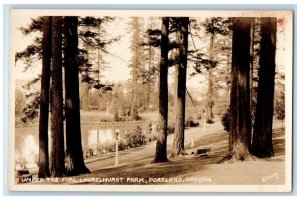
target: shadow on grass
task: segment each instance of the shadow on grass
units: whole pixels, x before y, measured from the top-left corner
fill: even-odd
[[[131,158],[130,162],[126,161],[126,157],[120,157],[120,163],[127,163],[116,167],[109,167],[95,170],[91,175],[87,175],[87,177],[91,176],[104,178],[115,177],[125,177],[153,178],[158,178],[162,177],[167,178],[179,177],[188,174],[202,171],[221,160],[228,152],[228,140],[229,134],[224,131],[218,131],[218,132],[205,135],[195,141],[194,148],[185,148],[189,155],[180,157],[176,159],[169,159],[169,162],[150,164],[154,157],[154,152],[149,154],[149,149],[143,154],[137,154],[140,156]],[[284,131],[280,129],[273,129],[273,143],[275,158],[263,159],[272,162],[281,162],[284,160],[285,148]],[[211,150],[209,154],[205,156],[195,155],[190,154],[201,148],[210,148]],[[137,184],[124,181],[124,183],[110,183],[113,184]],[[134,151],[123,152],[126,154],[134,153]],[[95,183],[83,183],[86,184],[97,184]],[[138,183],[142,185],[147,183]]]
[[[284,156],[285,154],[285,130],[281,128],[277,128],[279,129],[273,129],[273,141],[274,156]],[[274,158],[267,160],[270,161],[283,161],[284,159],[284,157],[276,158],[272,157]]]

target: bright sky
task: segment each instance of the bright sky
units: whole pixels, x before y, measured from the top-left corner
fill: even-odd
[[[117,18],[117,20],[113,23],[109,29],[112,36],[116,36],[122,34],[122,39],[109,47],[110,52],[117,56],[108,55],[104,55],[105,59],[109,64],[110,68],[105,70],[102,74],[104,75],[103,80],[113,80],[117,81],[120,80],[126,80],[130,77],[128,65],[131,55],[129,48],[129,39],[130,35],[126,32],[126,28],[127,20],[125,19],[121,19]],[[28,15],[21,18],[18,18],[18,20],[14,21],[12,35],[13,40],[11,46],[13,50],[13,54],[26,48],[27,45],[31,44],[32,40],[35,35],[25,36],[17,29],[20,27],[25,25],[30,24],[31,20],[30,19],[38,16]],[[16,65],[16,79],[28,79],[32,78],[34,74],[40,73],[41,67],[40,68],[41,62],[35,64],[37,65],[25,73],[23,72],[24,68],[22,61],[18,61]],[[121,22],[124,21],[125,23]]]
[[[129,17],[119,17],[112,23],[110,25],[108,29],[110,35],[115,36],[122,35],[121,39],[110,46],[109,47],[109,52],[114,55],[104,54],[104,58],[108,63],[109,68],[108,68],[101,72],[103,76],[102,81],[125,81],[131,78],[130,75],[129,61],[132,55],[132,54],[129,48],[130,44],[130,40],[131,34],[128,30],[127,24],[129,21]],[[32,39],[35,37],[35,33],[29,36],[24,36],[19,29],[22,25],[23,26],[27,25],[31,23],[30,19],[38,16],[39,15],[28,14],[24,13],[22,16],[12,22],[12,38],[14,38],[11,42],[11,46],[13,54],[26,48],[26,46],[32,43]],[[23,80],[26,79],[30,79],[36,75],[41,73],[41,62],[35,63],[34,67],[29,69],[24,73],[24,66],[22,61],[18,61],[15,66],[15,78]],[[189,75],[187,85],[189,86],[198,87],[199,81],[199,76],[191,78]],[[173,81],[172,75],[173,69],[170,69],[170,73],[169,82],[172,83]],[[147,18],[143,19],[147,21]],[[187,73],[190,74],[190,72]]]
[[[130,79],[130,74],[129,61],[132,55],[129,48],[130,44],[130,39],[131,35],[128,31],[127,24],[130,18],[126,17],[119,17],[112,23],[108,29],[109,33],[113,36],[121,35],[122,36],[121,40],[115,43],[109,47],[109,51],[116,56],[109,55],[105,55],[104,58],[108,63],[109,68],[100,73],[103,75],[102,81],[124,81]],[[17,52],[23,50],[29,44],[31,44],[34,35],[25,37],[18,29],[20,27],[28,24],[31,22],[30,18],[38,17],[32,13],[26,12],[19,12],[11,21],[12,28],[10,34],[12,36],[11,45],[11,51],[13,55]],[[40,73],[41,67],[40,68],[41,62],[37,63],[35,67],[28,70],[25,74],[23,71],[24,67],[22,61],[19,61],[15,67],[15,78],[23,80],[32,78],[35,74]],[[202,87],[199,81],[204,79],[204,77],[197,76],[192,78],[188,75],[187,86],[196,88]],[[280,66],[284,65],[285,61],[283,53],[282,48],[278,48],[276,56],[276,63]],[[284,46],[284,38],[282,34],[277,39],[277,46]],[[197,48],[201,47],[202,44],[195,41]],[[170,77],[169,82],[172,83],[172,78]],[[188,74],[192,73],[189,69]],[[173,72],[172,68],[170,71]]]

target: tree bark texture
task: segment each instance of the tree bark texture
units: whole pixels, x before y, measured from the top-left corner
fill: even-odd
[[[250,106],[250,88],[249,83],[250,53],[249,55],[250,47],[250,36],[251,18],[232,18],[233,24],[232,62],[231,83],[230,110],[231,115],[232,119],[231,123],[231,128],[229,136],[229,157],[235,160],[243,160],[248,159],[249,155],[248,143],[251,138],[251,129]]]
[[[261,18],[261,32],[262,38],[261,38],[260,61],[258,90],[258,92],[256,112],[254,128],[252,150],[252,154],[256,156],[261,158],[274,156],[272,141],[272,125],[273,121],[274,101],[274,94],[275,64],[276,42],[277,22],[277,18]]]
[[[158,128],[156,148],[155,158],[154,161],[155,163],[168,161],[167,156],[167,139],[168,117],[168,46],[169,42],[168,38],[169,32],[169,18],[167,17],[163,17],[162,19],[161,38],[161,56],[160,65],[159,72],[160,70],[159,81],[159,111]]]
[[[67,160],[66,171],[67,175],[77,175],[90,172],[85,165],[83,157],[82,142],[81,136],[80,113],[79,78],[78,50],[78,17],[64,17],[64,56],[65,78],[65,106],[66,128],[66,150]]]
[[[63,94],[62,81],[62,17],[53,17],[52,28],[52,53],[51,84],[50,88],[51,116],[51,133],[52,131],[51,140],[51,177],[61,177],[65,175],[64,149],[64,138],[63,115],[63,99],[62,92]]]
[[[174,148],[174,156],[176,156],[182,154],[184,150],[184,139],[185,117],[185,113],[186,91],[186,80],[187,62],[188,40],[188,30],[189,18],[187,17],[181,17],[183,18],[179,18],[180,27],[179,34],[179,64],[177,80],[178,85],[177,88],[177,94],[175,98],[177,98],[176,104],[176,110],[175,129],[173,146]]]
[[[42,50],[42,69],[41,84],[40,103],[39,126],[39,169],[38,178],[45,178],[50,176],[49,165],[49,154],[48,131],[49,109],[49,99],[50,77],[51,56],[52,24],[52,17],[43,17],[43,27]]]

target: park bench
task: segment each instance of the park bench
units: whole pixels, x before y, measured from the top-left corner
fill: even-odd
[[[196,155],[202,156],[206,156],[210,155],[211,149],[212,148],[203,148],[201,149],[197,149],[195,156]]]

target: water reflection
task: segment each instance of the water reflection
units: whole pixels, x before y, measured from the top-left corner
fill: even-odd
[[[20,168],[24,165],[29,168],[37,166],[36,165],[36,163],[38,159],[38,129],[36,128],[17,128],[16,130],[15,145],[15,154],[16,156],[17,168]]]
[[[114,140],[114,130],[112,129],[91,129],[93,130],[88,130],[88,144],[87,146],[83,145],[83,148],[92,148],[96,146],[98,146],[104,143],[111,142]],[[83,144],[85,144],[84,142],[83,140]]]
[[[15,148],[17,167],[19,163],[25,163],[27,168],[35,167],[38,160],[38,127],[24,127],[20,128],[15,128]],[[97,150],[101,146],[106,144],[115,142],[115,127],[106,127],[82,125],[81,130],[82,139],[82,143],[83,149],[90,149],[93,151]],[[122,139],[124,135],[133,129],[136,125],[133,126],[119,127],[117,128],[120,130],[119,134],[119,138]],[[51,142],[49,141],[49,153],[51,148],[50,146]],[[49,139],[51,133],[49,129]]]

